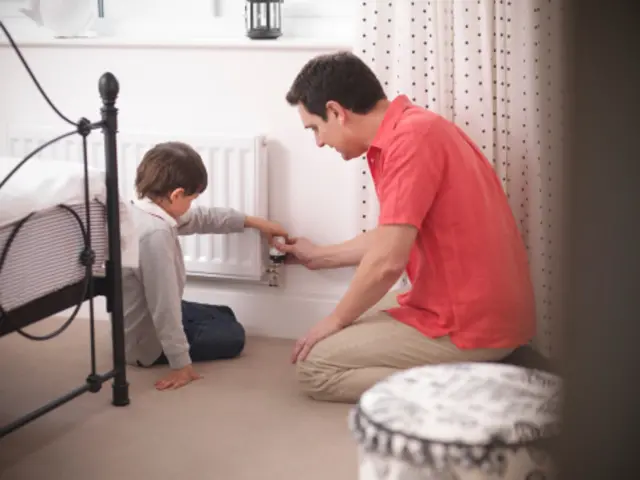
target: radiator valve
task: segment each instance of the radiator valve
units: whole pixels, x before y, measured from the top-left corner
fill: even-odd
[[[269,278],[269,286],[275,287],[279,286],[279,282],[280,268],[284,262],[286,257],[286,253],[280,251],[275,247],[271,247],[269,251],[269,255],[270,263],[267,269],[267,273]],[[284,243],[284,239],[281,237],[274,237],[274,242]]]

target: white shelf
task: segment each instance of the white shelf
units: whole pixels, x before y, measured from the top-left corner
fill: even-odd
[[[58,38],[31,36],[12,35],[19,48],[28,47],[92,48],[229,48],[275,50],[349,50],[353,47],[349,42],[327,41],[312,39],[288,38],[282,37],[276,40],[251,40],[247,38],[183,38],[169,39],[165,38],[105,37],[83,38]],[[0,41],[1,46],[9,46],[9,41],[3,37]]]

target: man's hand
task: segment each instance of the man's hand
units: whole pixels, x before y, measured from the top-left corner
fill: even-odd
[[[285,244],[277,242],[274,245],[277,249],[285,253],[289,254],[293,261],[289,261],[289,263],[299,263],[312,270],[320,268],[320,263],[316,260],[319,247],[306,238],[302,237],[297,238],[291,238]]]
[[[258,230],[267,237],[269,245],[273,245],[273,237],[281,236],[287,239],[289,235],[285,228],[276,222],[271,221],[263,218],[247,216],[245,220],[245,227],[254,228]]]
[[[319,322],[308,332],[306,336],[297,341],[294,348],[291,359],[292,363],[296,363],[299,361],[304,361],[314,345],[320,341],[336,333],[346,327],[346,326],[340,319],[333,315],[330,315]]]
[[[170,374],[156,382],[155,386],[157,390],[177,389],[184,386],[193,381],[202,378],[202,376],[196,373],[192,366],[193,365],[187,365],[181,369],[172,371]]]

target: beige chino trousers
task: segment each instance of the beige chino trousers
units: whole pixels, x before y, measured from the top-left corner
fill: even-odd
[[[498,361],[511,353],[513,349],[486,349],[464,350],[459,349],[450,341],[449,337],[428,338],[415,329],[396,320],[382,310],[397,306],[397,295],[403,291],[396,291],[389,293],[352,325],[319,342],[314,346],[305,360],[297,363],[296,374],[300,387],[305,394],[316,400],[332,402],[355,403],[365,391],[391,374],[414,367],[440,363]]]

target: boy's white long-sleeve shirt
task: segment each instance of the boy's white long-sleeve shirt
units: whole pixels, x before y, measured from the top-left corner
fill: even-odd
[[[123,268],[123,292],[126,358],[128,363],[149,366],[157,360],[163,351],[173,369],[181,368],[191,363],[188,343],[182,323],[181,302],[186,282],[186,274],[181,246],[177,238],[181,235],[243,232],[245,225],[245,214],[232,209],[220,208],[193,207],[177,221],[148,198],[132,202],[131,210],[139,238],[139,268]]]

